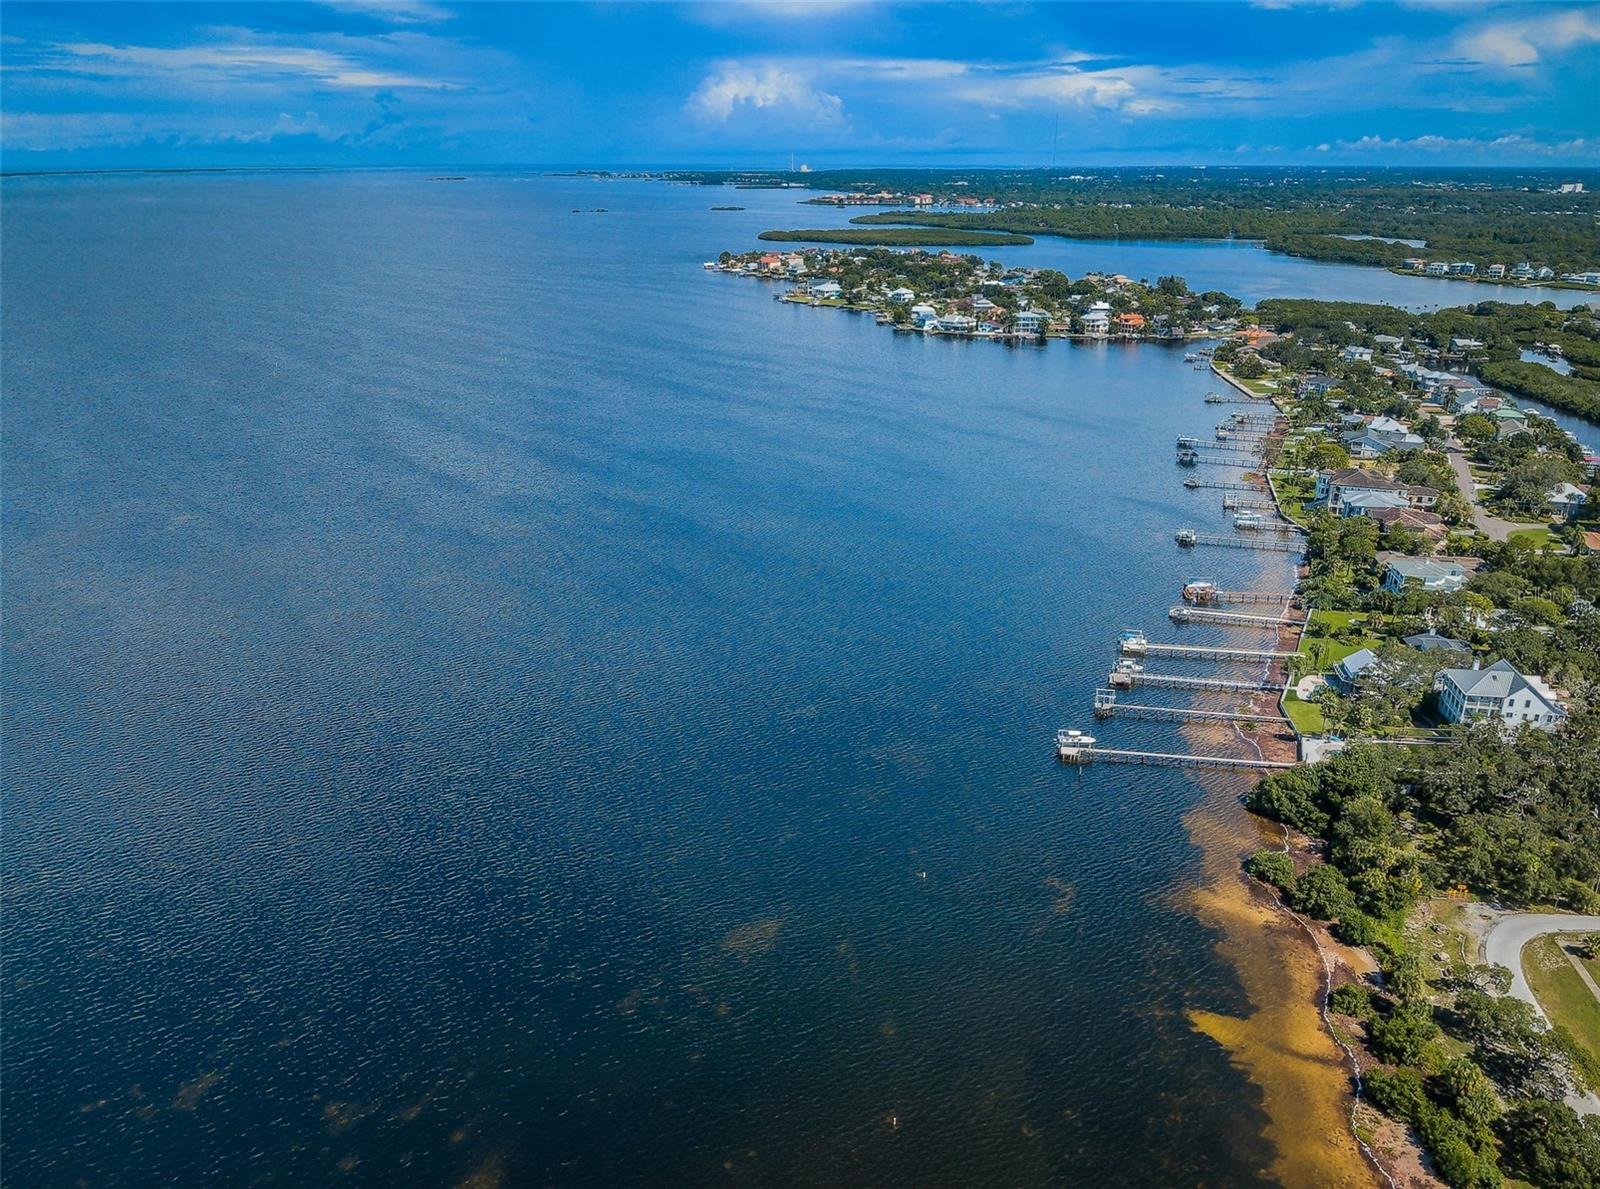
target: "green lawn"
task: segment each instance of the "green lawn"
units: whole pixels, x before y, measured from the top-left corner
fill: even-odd
[[[1523,968],[1535,996],[1553,1022],[1564,1025],[1579,1043],[1600,1060],[1600,1003],[1572,967],[1555,936],[1546,936],[1535,940],[1522,953]]]
[[[1286,693],[1282,700],[1282,708],[1296,730],[1299,734],[1318,735],[1323,733],[1325,724],[1321,708],[1315,703],[1303,701],[1291,690]]]
[[[1377,649],[1379,638],[1363,634],[1351,640],[1338,640],[1331,638],[1334,632],[1360,625],[1365,619],[1364,613],[1318,610],[1311,613],[1306,629],[1302,634],[1298,652],[1316,663],[1316,671],[1325,672],[1351,654],[1363,648]]]
[[[1556,547],[1565,548],[1562,542],[1555,535],[1547,524],[1534,528],[1515,530],[1509,534],[1509,539],[1529,542],[1541,549]]]

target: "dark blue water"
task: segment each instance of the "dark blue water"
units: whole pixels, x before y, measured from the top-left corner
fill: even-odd
[[[1182,1011],[1244,1009],[1235,980],[1175,898],[1199,876],[1180,816],[1209,793],[1178,772],[1058,769],[1052,730],[1081,723],[1125,622],[1158,632],[1188,565],[1170,543],[1176,524],[1221,524],[1215,500],[1179,488],[1170,440],[1216,422],[1204,377],[1161,346],[1022,349],[894,336],[865,317],[779,305],[762,284],[699,270],[738,231],[705,190],[503,178],[457,183],[360,175],[7,180],[4,192],[4,1165],[15,1185],[199,1183],[558,1184],[1250,1184],[1268,1160],[1255,1093]],[[1225,583],[1260,568],[1245,554],[1202,563]],[[1170,728],[1114,725],[1106,735],[1172,744]]]

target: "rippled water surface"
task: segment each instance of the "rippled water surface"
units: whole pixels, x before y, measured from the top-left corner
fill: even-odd
[[[699,261],[749,240],[792,196],[755,192],[745,213],[711,213],[718,191],[503,176],[446,184],[411,175],[9,179],[4,192],[5,1167],[12,1183],[692,1184],[1250,1184],[1271,1160],[1256,1092],[1184,1013],[1247,1010],[1205,927],[1176,906],[1201,872],[1181,819],[1206,793],[1171,770],[1059,770],[1049,748],[1057,725],[1083,724],[1119,626],[1162,627],[1187,564],[1170,543],[1175,525],[1221,526],[1215,499],[1179,487],[1170,439],[1214,424],[1206,378],[1161,346],[1016,348],[895,336],[865,317],[779,305],[765,284],[702,272]],[[1199,563],[1225,582],[1260,570],[1248,554]],[[1173,745],[1171,728],[1115,723],[1104,734]]]

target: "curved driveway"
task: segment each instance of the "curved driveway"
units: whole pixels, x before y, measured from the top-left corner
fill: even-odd
[[[1512,974],[1510,994],[1531,1004],[1541,1017],[1548,1019],[1532,993],[1522,968],[1521,953],[1527,944],[1539,937],[1548,934],[1600,932],[1600,916],[1585,916],[1558,914],[1517,913],[1508,915],[1495,922],[1484,935],[1483,946],[1485,963],[1506,967]],[[1582,1114],[1600,1115],[1600,1097],[1590,1091],[1568,1095],[1567,1103]]]

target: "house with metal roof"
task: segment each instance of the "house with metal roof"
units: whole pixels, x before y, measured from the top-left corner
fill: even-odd
[[[1502,660],[1486,669],[1470,668],[1441,670],[1436,676],[1434,684],[1441,716],[1452,724],[1488,719],[1497,719],[1510,726],[1528,724],[1542,730],[1556,730],[1567,713],[1555,692],[1540,678],[1524,676],[1508,661]]]
[[[1464,568],[1459,563],[1432,558],[1395,557],[1388,561],[1382,581],[1383,588],[1397,594],[1412,586],[1428,591],[1451,592],[1460,590],[1465,584],[1467,576]]]

